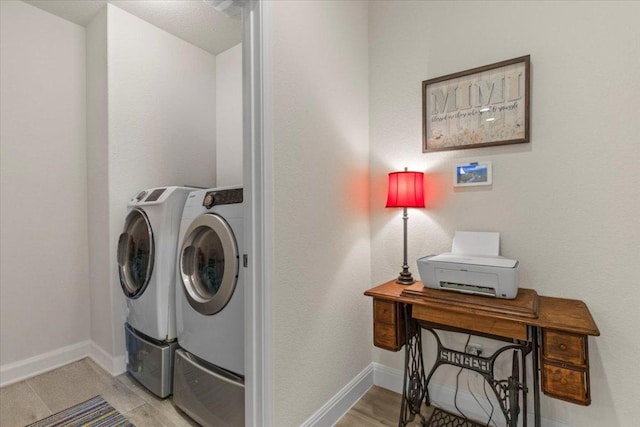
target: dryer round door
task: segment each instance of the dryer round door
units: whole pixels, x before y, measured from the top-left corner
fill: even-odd
[[[118,266],[121,286],[126,296],[133,299],[140,297],[145,291],[150,280],[154,264],[154,243],[153,232],[149,221],[144,211],[137,209],[133,209],[128,215],[125,221],[124,231],[120,236],[118,244],[117,255]]]
[[[204,315],[212,315],[223,309],[232,297],[237,283],[239,268],[239,259],[236,239],[230,226],[223,218],[215,214],[208,213],[199,216],[193,221],[185,234],[180,255],[180,272],[184,291],[189,304],[197,311]]]

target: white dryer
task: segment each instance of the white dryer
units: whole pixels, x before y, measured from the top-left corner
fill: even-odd
[[[153,393],[163,398],[171,394],[173,359],[177,343],[175,312],[175,261],[180,222],[186,198],[196,188],[172,186],[141,191],[128,202],[128,211],[123,232],[120,236],[117,251],[117,260],[121,287],[127,299],[128,312],[125,333],[128,358],[127,369],[129,373]]]
[[[204,426],[244,426],[244,269],[241,265],[243,238],[243,187],[235,186],[195,191],[188,196],[181,221],[177,259],[176,290],[177,329],[179,348],[175,353],[173,402],[185,412]]]

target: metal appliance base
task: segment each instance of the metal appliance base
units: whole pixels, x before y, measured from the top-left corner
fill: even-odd
[[[173,403],[204,427],[245,427],[244,404],[244,378],[219,368],[200,359],[182,349],[177,349],[175,355],[174,386]]]
[[[174,354],[178,346],[176,341],[170,342],[161,342],[153,339],[142,334],[137,331],[127,323],[125,323],[126,348],[128,357],[127,362],[127,372],[147,389],[160,398],[165,398],[172,394],[172,379],[174,358]]]

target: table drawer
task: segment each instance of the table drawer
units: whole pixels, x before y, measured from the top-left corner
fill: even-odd
[[[374,345],[387,350],[396,351],[400,350],[404,344],[405,340],[405,330],[403,306],[399,303],[376,299],[373,300],[374,321]]]
[[[587,337],[582,335],[577,335],[549,330],[543,330],[542,350],[545,358],[558,361],[562,363],[568,363],[582,366],[586,365],[586,341]]]
[[[397,303],[379,300],[374,300],[374,317],[375,321],[388,323],[389,324],[397,324]]]
[[[590,405],[588,369],[560,366],[543,359],[542,368],[542,391],[548,395],[560,399],[583,405]]]
[[[399,350],[402,346],[399,339],[398,328],[394,325],[378,322],[374,322],[374,345],[388,350],[395,351]]]

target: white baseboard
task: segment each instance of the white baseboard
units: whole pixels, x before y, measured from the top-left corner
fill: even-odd
[[[110,355],[103,349],[94,342],[91,342],[90,349],[87,355],[89,357],[102,368],[113,376],[117,376],[126,372],[126,355],[114,357]]]
[[[401,394],[403,385],[403,371],[374,362],[370,365],[372,366],[374,375],[374,384],[381,387],[395,392]]]
[[[116,376],[126,372],[126,356],[119,356],[115,357],[111,356],[100,347],[90,340],[82,342],[64,347],[16,362],[7,364],[0,366],[0,388],[35,376],[85,358],[89,357],[100,366],[113,376]]]
[[[82,342],[67,346],[16,362],[7,364],[0,366],[0,388],[32,377],[87,357],[92,342],[88,340]]]
[[[464,413],[468,418],[486,422],[489,418],[481,409],[471,393],[466,390],[466,379],[461,385],[456,396],[455,388],[433,383],[429,384],[429,394],[432,404],[443,409],[453,413],[458,413],[453,402],[455,398],[458,403],[458,407],[462,409]],[[395,392],[401,394],[403,385],[403,371],[373,362],[371,365],[373,369],[374,384],[381,387]],[[572,427],[564,423],[543,417],[541,419],[541,425],[548,427]],[[493,418],[495,425],[503,425],[504,421],[504,416],[494,400],[495,408]],[[486,410],[490,413],[490,409],[483,392],[476,393],[476,398],[484,405]],[[534,420],[534,413],[528,412],[528,420]],[[487,391],[491,397],[492,392],[487,386]],[[522,417],[520,417],[519,425],[522,425]]]
[[[351,407],[365,394],[374,383],[373,364],[370,364],[344,387],[332,398],[307,420],[300,427],[331,427],[348,412]]]

